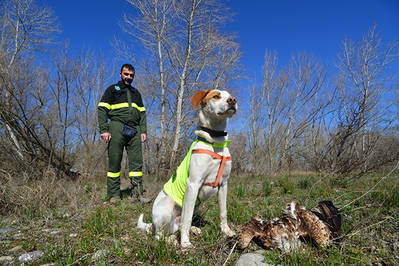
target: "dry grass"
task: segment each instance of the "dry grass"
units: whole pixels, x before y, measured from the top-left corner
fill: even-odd
[[[102,265],[110,264],[181,265],[223,264],[232,265],[242,253],[235,250],[231,252],[236,240],[224,238],[218,227],[218,211],[216,198],[204,203],[200,208],[201,217],[196,221],[203,231],[201,235],[192,237],[192,242],[196,248],[183,255],[178,248],[168,245],[163,241],[155,241],[153,236],[143,234],[135,229],[135,222],[140,213],[144,212],[146,221],[150,221],[151,205],[130,204],[126,199],[117,205],[104,204],[105,186],[104,178],[82,178],[76,181],[58,179],[53,173],[47,173],[41,181],[13,182],[3,176],[0,192],[0,210],[2,214],[1,227],[12,227],[20,230],[21,238],[15,237],[15,231],[2,236],[0,247],[0,256],[8,255],[17,257],[17,252],[10,251],[13,247],[21,245],[24,251],[41,250],[46,254],[39,263],[54,262],[60,264],[93,264],[92,255],[99,250],[108,250],[107,254],[99,259],[96,263]],[[339,247],[334,246],[324,249],[308,247],[302,254],[282,254],[274,250],[261,251],[266,261],[275,264],[399,264],[399,186],[398,175],[393,174],[378,184],[373,190],[369,191],[384,175],[378,174],[354,178],[300,173],[280,176],[231,176],[228,199],[228,220],[234,230],[239,231],[241,225],[258,213],[267,218],[280,216],[286,203],[295,199],[308,208],[312,208],[321,200],[330,199],[342,211],[345,235]],[[155,198],[163,183],[147,177],[144,181],[149,193]],[[253,242],[245,252],[259,250]],[[78,236],[71,236],[72,232]]]

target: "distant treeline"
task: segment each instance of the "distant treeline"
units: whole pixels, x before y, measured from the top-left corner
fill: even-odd
[[[223,1],[210,0],[196,1],[161,1],[131,0],[130,5],[138,16],[121,18],[120,24],[126,35],[125,40],[114,40],[115,54],[139,67],[141,72],[137,73],[135,85],[144,96],[149,126],[149,140],[145,147],[145,171],[162,177],[176,166],[188,147],[196,121],[195,112],[189,103],[189,98],[195,91],[210,89],[227,89],[239,99],[239,115],[229,133],[233,158],[233,170],[237,172],[250,172],[254,174],[271,174],[288,171],[315,171],[341,174],[366,172],[390,167],[399,159],[398,90],[390,66],[398,58],[397,46],[383,41],[373,25],[360,41],[343,40],[335,69],[328,69],[308,52],[295,55],[286,66],[279,66],[276,52],[268,51],[264,55],[263,78],[260,85],[246,76],[241,61],[242,53],[236,36],[226,31],[224,25],[228,22],[229,10]],[[49,170],[54,171],[61,177],[98,174],[105,170],[105,144],[99,141],[97,125],[97,104],[105,88],[113,83],[119,66],[112,66],[98,53],[87,50],[73,57],[65,44],[55,44],[54,39],[60,30],[53,12],[30,0],[5,0],[0,3],[0,133],[0,175],[34,179],[39,178]],[[138,39],[146,53],[139,58],[131,57]],[[53,54],[47,66],[39,65],[37,59],[45,53]],[[237,89],[237,82],[249,84]]]

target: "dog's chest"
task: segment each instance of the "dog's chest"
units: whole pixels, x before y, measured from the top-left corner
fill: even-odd
[[[202,178],[201,178],[204,183],[212,183],[216,181],[218,175],[220,174],[220,182],[226,179],[229,175],[231,171],[232,163],[229,150],[227,147],[221,148],[213,148],[208,146],[210,145],[205,146],[201,143],[192,150],[202,150],[197,156],[193,157],[191,163],[193,167],[189,170],[197,171],[202,173]],[[215,155],[208,154],[203,152],[203,150],[208,150],[215,154]],[[217,159],[216,154],[218,157]]]
[[[209,163],[209,167],[210,171],[206,178],[206,182],[214,182],[211,180],[216,179],[216,178],[220,170],[222,171],[221,178],[220,178],[222,182],[222,178],[228,178],[229,175],[231,171],[232,163],[231,161],[225,161],[224,165],[222,167],[222,160],[212,158],[211,162]],[[222,168],[222,169],[219,168],[223,167]]]
[[[222,163],[223,159],[218,159],[211,156],[205,154],[198,157],[197,159],[201,160],[200,167],[197,168],[197,170],[203,173],[201,183],[202,185],[199,192],[198,197],[201,201],[206,200],[214,196],[222,185],[227,182],[232,168],[232,163],[229,151],[227,147],[223,149],[214,149],[214,152],[223,157],[230,158],[229,160],[224,160],[224,163]]]

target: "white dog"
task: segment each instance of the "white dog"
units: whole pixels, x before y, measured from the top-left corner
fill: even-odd
[[[237,100],[226,91],[212,90],[196,92],[190,99],[195,109],[201,106],[199,113],[199,129],[194,132],[198,137],[193,143],[188,153],[176,172],[164,186],[155,200],[152,211],[153,224],[143,223],[143,213],[138,220],[137,228],[148,232],[154,230],[158,240],[163,233],[174,234],[180,227],[181,239],[181,245],[183,249],[192,247],[189,238],[193,214],[199,202],[207,200],[218,193],[218,201],[221,231],[228,236],[236,235],[229,227],[227,223],[227,211],[226,204],[228,179],[231,171],[231,159],[228,144],[226,129],[226,120],[234,115],[237,111]]]

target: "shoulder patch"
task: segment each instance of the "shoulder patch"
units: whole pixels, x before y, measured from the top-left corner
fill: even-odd
[[[120,87],[118,86],[116,86],[114,87],[116,91],[119,91],[120,89]]]

